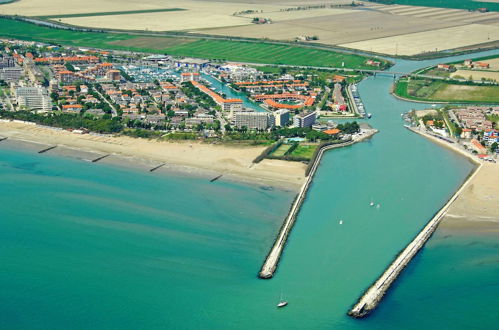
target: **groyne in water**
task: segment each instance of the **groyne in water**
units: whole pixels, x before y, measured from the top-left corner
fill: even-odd
[[[406,247],[395,259],[385,271],[364,294],[360,297],[358,301],[348,313],[351,317],[360,318],[365,317],[375,309],[381,301],[383,297],[392,284],[403,270],[420,250],[435,231],[448,209],[464,190],[468,184],[480,170],[482,165],[481,162],[474,171],[461,186],[458,190],[448,201],[435,215],[421,231]]]
[[[92,161],[90,162],[95,163],[110,156],[110,154],[106,154],[108,155],[104,155],[92,160]]]
[[[338,144],[323,145],[318,152],[307,175],[307,179],[296,197],[284,222],[270,251],[265,260],[259,273],[259,277],[263,279],[269,279],[273,277],[275,272],[288,237],[292,229],[299,211],[308,191],[319,164],[325,151],[336,148],[348,146],[370,137],[378,131],[374,130],[361,139]]]
[[[38,151],[39,154],[41,154],[56,148],[58,146],[53,146],[49,147],[45,149]]]

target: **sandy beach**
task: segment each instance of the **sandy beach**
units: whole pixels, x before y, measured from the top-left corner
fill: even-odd
[[[447,211],[439,226],[440,230],[448,234],[457,233],[499,234],[499,163],[494,163],[484,162],[477,157],[456,144],[451,144],[418,129],[411,128],[411,130],[433,141],[458,153],[476,163],[481,165],[476,175],[467,184],[466,188],[454,202]]]
[[[47,153],[63,154],[68,153],[67,148],[82,152],[81,158],[88,160],[89,154],[105,155],[110,153],[112,156],[101,161],[127,165],[134,163],[152,168],[165,162],[164,169],[172,170],[191,175],[211,177],[222,175],[227,179],[272,186],[280,188],[298,191],[305,180],[305,171],[306,165],[300,162],[289,162],[277,160],[264,160],[258,164],[252,164],[253,159],[263,151],[265,147],[216,145],[190,141],[184,142],[172,142],[141,139],[122,136],[110,136],[86,134],[76,134],[71,132],[18,122],[0,122],[0,137],[6,137],[10,140],[14,140],[34,142],[49,146],[61,146],[66,148],[57,148]]]
[[[495,163],[484,163],[475,177],[469,183],[465,190],[451,206],[440,224],[440,229],[445,232],[450,232],[454,233],[458,232],[499,234],[499,164]]]

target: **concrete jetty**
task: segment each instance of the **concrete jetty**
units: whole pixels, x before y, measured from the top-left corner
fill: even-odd
[[[45,149],[38,151],[39,154],[41,154],[56,148],[58,146],[53,146],[49,147]]]
[[[106,154],[108,155],[101,156],[97,158],[92,160],[92,161],[90,162],[95,163],[99,161],[110,156],[110,154]]]
[[[435,231],[446,212],[450,206],[460,195],[469,183],[479,171],[482,165],[481,163],[462,185],[459,189],[421,231],[394,260],[391,264],[372,286],[365,292],[354,306],[347,314],[358,319],[365,317],[376,308],[381,301],[384,295],[398,276],[427,241]]]
[[[149,172],[153,172],[166,165],[166,163],[163,163],[149,170]]]
[[[281,228],[273,246],[270,251],[259,273],[259,277],[263,279],[268,279],[272,278],[275,272],[283,250],[289,235],[295,222],[297,215],[306,196],[306,194],[309,188],[319,164],[325,151],[336,148],[347,146],[358,141],[348,141],[350,142],[323,146],[319,151],[305,182],[292,205],[287,217],[284,222]]]

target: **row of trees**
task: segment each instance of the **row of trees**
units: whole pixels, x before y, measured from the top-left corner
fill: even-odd
[[[38,124],[66,129],[86,129],[93,132],[104,133],[117,133],[122,131],[123,127],[120,118],[97,118],[92,116],[88,116],[76,114],[59,113],[39,114],[28,111],[19,111],[15,112],[7,111],[0,111],[0,117],[6,119],[13,119],[34,122]]]

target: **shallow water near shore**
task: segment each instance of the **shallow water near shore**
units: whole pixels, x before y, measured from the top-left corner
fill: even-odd
[[[326,153],[293,231],[274,279],[265,281],[255,277],[294,196],[287,192],[221,181],[211,184],[206,180],[148,173],[6,148],[0,144],[0,202],[0,241],[2,245],[0,252],[0,327],[8,329],[46,328],[50,329],[87,328],[272,329],[494,329],[499,319],[496,301],[499,291],[499,248],[494,238],[470,235],[450,236],[437,233],[403,273],[374,314],[361,321],[346,316],[348,309],[418,231],[457,189],[474,167],[468,160],[403,128],[400,113],[427,105],[402,102],[387,94],[393,79],[380,75],[360,83],[359,90],[367,110],[374,115],[370,123],[380,131],[372,140]],[[399,62],[397,69],[411,70],[434,62],[416,63]],[[281,292],[290,305],[283,309],[275,309]],[[380,207],[369,207],[371,199]]]

